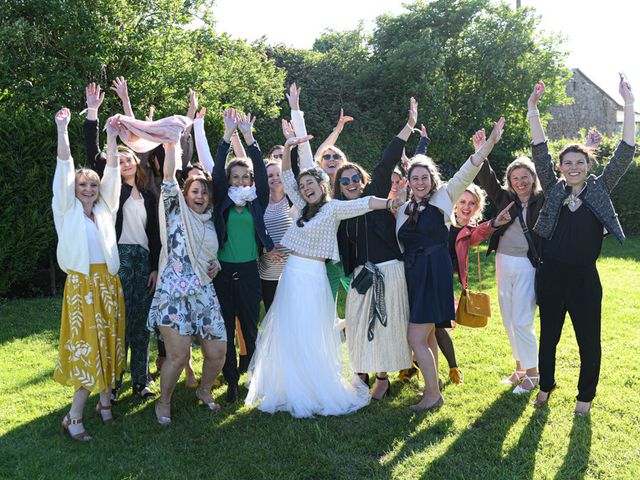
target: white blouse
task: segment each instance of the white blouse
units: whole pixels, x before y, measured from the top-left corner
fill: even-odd
[[[146,235],[147,215],[144,203],[144,198],[135,199],[130,195],[123,205],[123,218],[121,235],[118,241],[119,244],[140,245],[148,251],[149,250],[147,234]]]
[[[306,202],[299,193],[297,183],[291,170],[284,170],[281,175],[286,193],[298,211],[294,222],[284,235],[281,244],[297,253],[304,255],[329,259],[336,261],[340,260],[337,238],[337,233],[339,225],[342,220],[359,216],[371,211],[369,204],[370,196],[362,197],[358,199],[349,201],[331,200],[323,205],[318,212],[311,220],[304,223],[302,227],[297,226],[296,222],[300,217]]]

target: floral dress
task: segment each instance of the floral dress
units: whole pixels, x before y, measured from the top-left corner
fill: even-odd
[[[180,335],[191,336],[196,335],[202,338],[226,341],[226,329],[213,283],[202,285],[192,266],[187,252],[184,227],[180,214],[180,207],[178,198],[179,190],[175,182],[164,181],[162,185],[162,196],[165,212],[167,236],[167,261],[160,277],[150,310],[147,325],[152,332],[157,327],[169,327],[178,330]],[[205,235],[216,235],[212,220],[205,223]]]

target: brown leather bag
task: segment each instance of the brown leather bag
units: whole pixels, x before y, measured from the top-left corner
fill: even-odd
[[[480,264],[480,253],[478,248],[476,248],[478,267],[478,275],[480,292],[473,292],[466,288],[462,290],[456,312],[456,323],[465,326],[475,328],[485,327],[488,323],[488,319],[491,315],[490,298],[488,294],[482,292],[482,288]]]

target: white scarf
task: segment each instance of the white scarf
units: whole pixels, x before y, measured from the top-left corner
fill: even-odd
[[[229,187],[228,191],[228,195],[236,206],[240,207],[245,206],[247,202],[250,202],[257,198],[256,190],[255,185],[248,187],[241,187],[233,186]]]
[[[212,222],[210,224],[212,228],[206,229],[205,224],[211,220],[212,215],[211,210],[201,214],[194,212],[187,204],[182,192],[178,189],[178,195],[181,221],[184,226],[186,249],[193,269],[200,281],[201,285],[205,285],[213,281],[207,274],[210,262],[216,262],[219,271],[221,267],[217,258],[218,248],[218,241],[215,229]],[[159,203],[159,222],[162,247],[159,263],[159,271],[163,272],[168,259],[166,221],[163,199]]]

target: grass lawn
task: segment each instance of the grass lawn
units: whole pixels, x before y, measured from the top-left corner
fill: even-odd
[[[579,360],[571,323],[567,320],[557,359],[558,390],[552,395],[548,409],[535,410],[531,405],[532,397],[516,397],[497,381],[512,372],[513,366],[497,306],[493,259],[484,260],[485,283],[491,293],[494,315],[486,329],[475,330],[458,327],[452,333],[465,383],[459,386],[444,383],[445,406],[434,413],[413,414],[408,408],[415,400],[423,381],[415,379],[405,386],[393,381],[393,397],[346,417],[294,419],[287,414],[268,415],[239,403],[231,406],[224,403],[224,385],[215,391],[224,408],[213,416],[195,404],[194,391],[188,391],[181,380],[174,395],[173,424],[165,429],[155,423],[152,403],[141,403],[131,396],[127,375],[123,397],[114,410],[117,424],[104,427],[95,415],[85,415],[85,426],[95,439],[88,444],[75,443],[59,434],[59,425],[70,404],[72,392],[51,380],[57,352],[60,314],[60,298],[9,301],[0,305],[0,478],[214,478],[229,479],[278,478],[349,479],[361,478],[454,479],[640,479],[640,369],[637,362],[640,349],[640,238],[629,238],[623,249],[610,237],[605,244],[599,268],[604,290],[603,315],[603,361],[599,387],[590,418],[577,418],[573,416]],[[199,373],[201,358],[196,350],[194,366]],[[89,399],[88,414],[96,404],[96,394]],[[446,366],[441,364],[440,377],[447,379]]]

